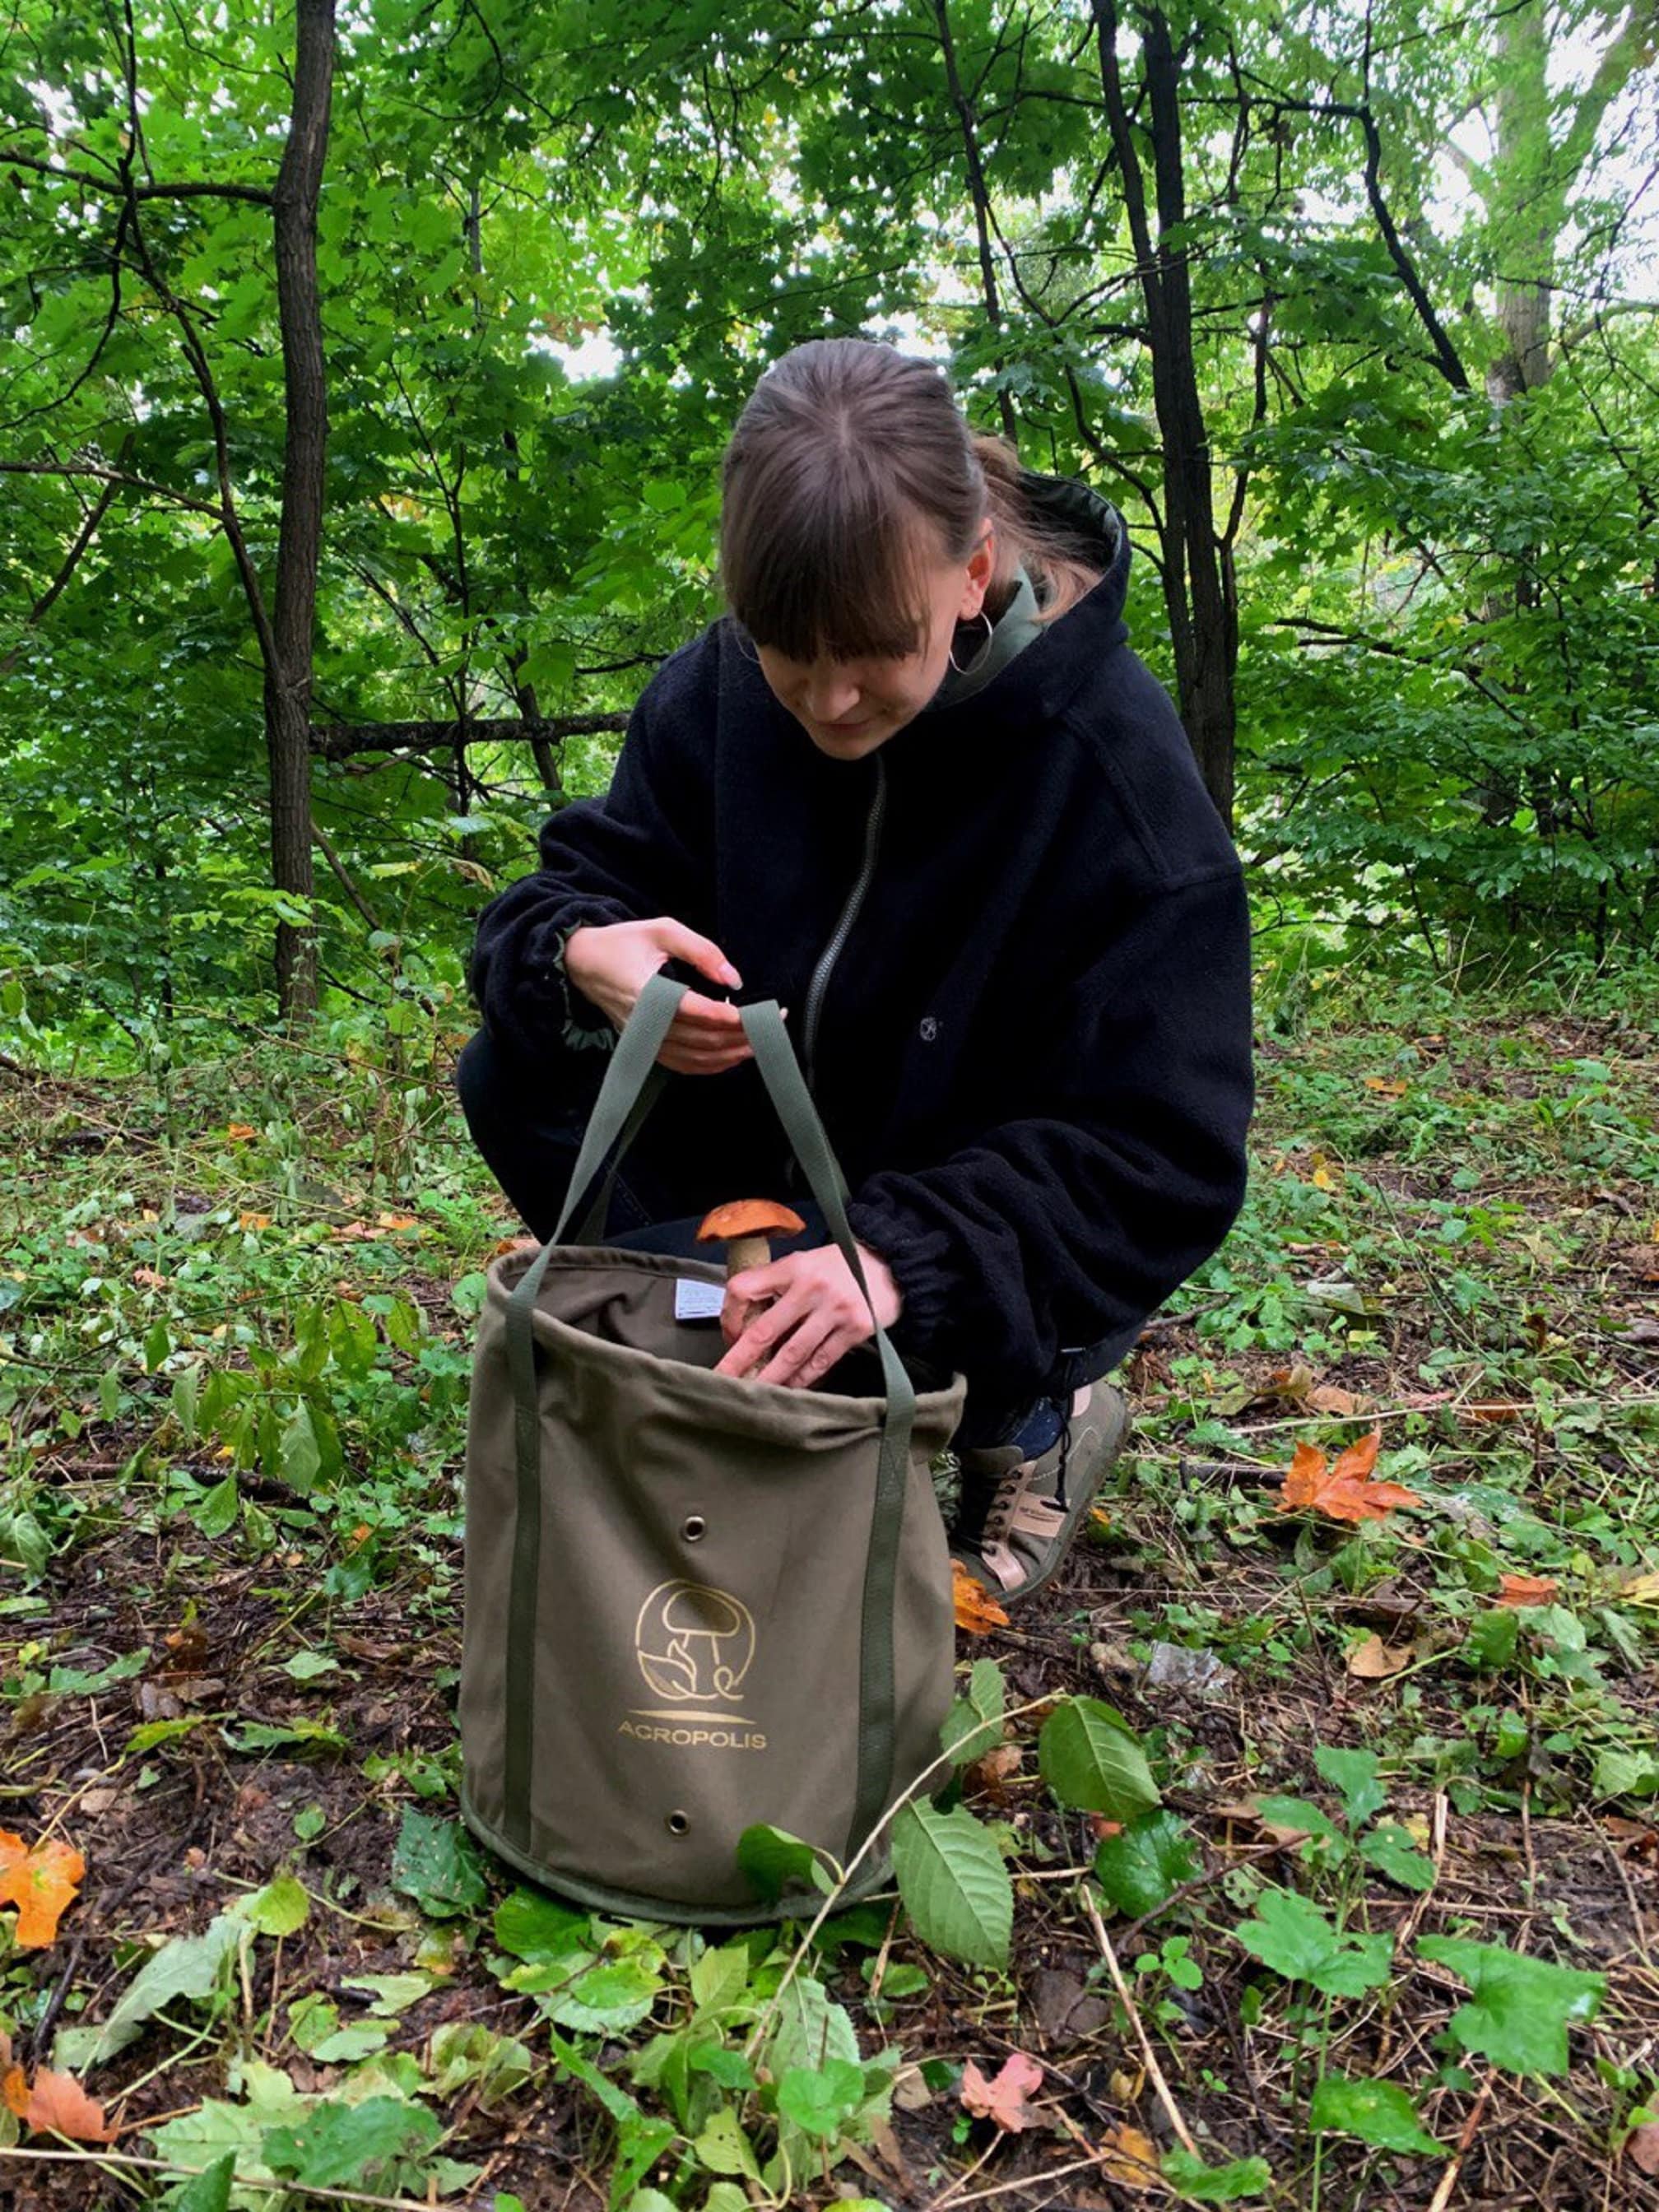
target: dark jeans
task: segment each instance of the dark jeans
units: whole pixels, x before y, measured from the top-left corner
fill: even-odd
[[[591,1109],[592,1096],[571,1102],[551,1094],[543,1070],[527,1068],[480,1029],[461,1052],[455,1075],[458,1092],[473,1141],[532,1234],[544,1242],[554,1232]],[[682,1194],[653,1185],[629,1155],[614,1184],[603,1235],[606,1244],[706,1260],[695,1238],[702,1214],[677,1214]],[[1032,1406],[994,1400],[970,1376],[963,1413],[951,1443],[957,1450],[992,1445],[1013,1436],[1032,1411]],[[1137,1331],[1124,1339],[1069,1349],[1044,1388],[1065,1411],[1080,1382],[1104,1373],[1129,1347]],[[832,1242],[820,1211],[811,1200],[791,1200],[808,1225],[798,1235],[772,1239],[775,1257]],[[595,1091],[609,1055],[596,1048]]]

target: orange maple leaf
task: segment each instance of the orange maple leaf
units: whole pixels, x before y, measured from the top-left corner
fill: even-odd
[[[960,1560],[951,1559],[954,1613],[957,1627],[973,1634],[986,1634],[994,1627],[1008,1625],[1008,1614],[992,1600],[985,1588],[964,1568]]]
[[[253,1126],[240,1122],[232,1121],[227,1126],[226,1135],[227,1140],[234,1142],[246,1141],[255,1138],[258,1133]]]
[[[38,2131],[54,2131],[78,2142],[106,2142],[115,2140],[116,2130],[106,2123],[102,2108],[71,2075],[38,2068],[24,2107],[17,2113],[27,2128]],[[11,2073],[21,2084],[21,2069],[14,2068]],[[9,2077],[8,2102],[11,2099]]]
[[[0,1830],[0,1903],[13,1903],[19,1908],[15,1934],[19,1948],[46,1948],[56,1939],[59,1917],[74,1897],[86,1869],[81,1854],[53,1838],[31,1847],[12,1832]]]
[[[1333,1464],[1328,1465],[1325,1453],[1304,1442],[1297,1443],[1279,1503],[1281,1511],[1311,1508],[1334,1519],[1353,1523],[1382,1518],[1397,1505],[1421,1504],[1420,1497],[1399,1485],[1370,1480],[1381,1443],[1381,1430],[1376,1430],[1342,1452]]]
[[[1500,1577],[1499,1590],[1495,1601],[1498,1607],[1520,1607],[1545,1605],[1557,1595],[1558,1585],[1553,1579],[1504,1572]]]

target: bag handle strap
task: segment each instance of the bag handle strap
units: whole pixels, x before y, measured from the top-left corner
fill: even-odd
[[[509,1296],[505,1318],[507,1355],[515,1405],[517,1492],[507,1665],[504,1814],[507,1838],[528,1850],[530,1767],[532,1737],[532,1641],[541,1534],[541,1433],[532,1314],[551,1254],[614,1141],[616,1149],[606,1184],[582,1218],[578,1239],[601,1236],[611,1183],[623,1155],[659,1096],[667,1075],[656,1059],[687,987],[659,970],[647,980],[618,1040],[592,1112],[555,1231]],[[891,1778],[896,1719],[893,1607],[915,1393],[902,1360],[879,1322],[844,1209],[848,1188],[801,1073],[776,1000],[738,1009],[763,1082],[814,1197],[868,1307],[886,1390],[862,1603],[858,1779],[848,1851],[858,1849],[884,1810]]]

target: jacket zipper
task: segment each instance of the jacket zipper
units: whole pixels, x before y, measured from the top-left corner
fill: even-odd
[[[865,853],[860,872],[851,890],[835,929],[818,961],[809,986],[802,1024],[805,1074],[809,1091],[812,1086],[816,1038],[823,999],[831,969],[847,939],[869,886],[876,860],[886,793],[885,764],[879,753],[876,755],[877,786],[867,819]]]

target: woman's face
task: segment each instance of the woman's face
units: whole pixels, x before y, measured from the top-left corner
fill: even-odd
[[[988,516],[974,551],[964,562],[944,562],[935,557],[925,564],[928,630],[918,649],[901,658],[836,660],[822,655],[810,662],[794,660],[769,647],[758,647],[759,663],[771,691],[801,725],[817,748],[830,757],[849,759],[868,755],[927,707],[945,677],[956,624],[976,618],[994,572],[995,540]]]

